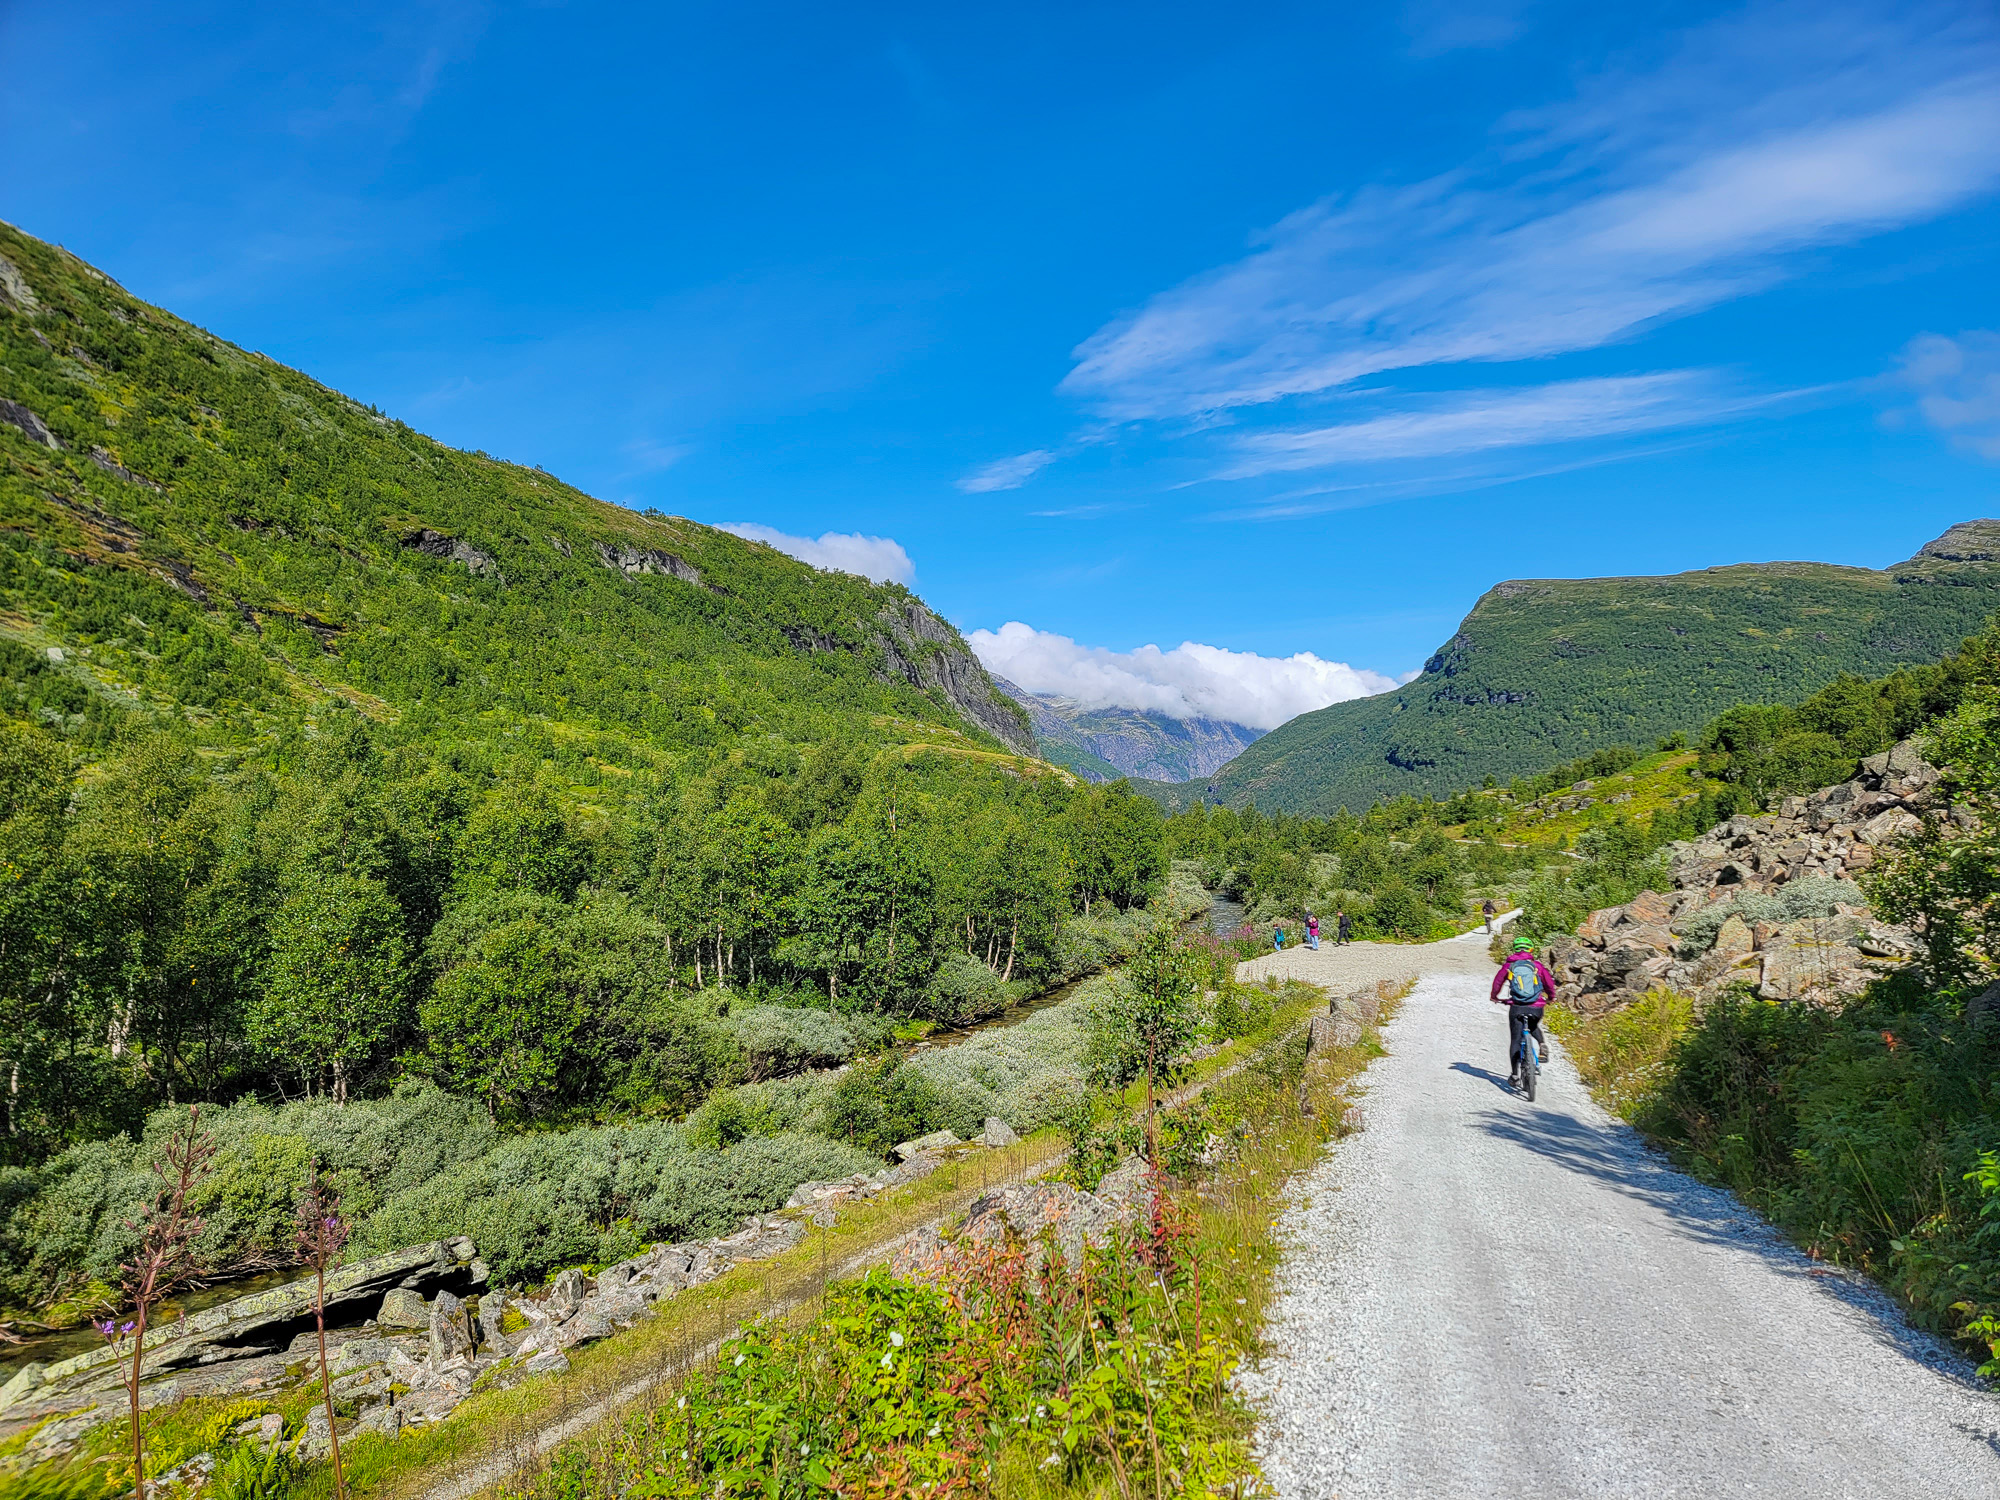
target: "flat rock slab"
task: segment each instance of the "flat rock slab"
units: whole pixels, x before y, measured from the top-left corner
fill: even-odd
[[[1385,1031],[1387,1053],[1366,1074],[1365,1132],[1344,1139],[1293,1185],[1280,1230],[1288,1246],[1268,1330],[1269,1356],[1240,1383],[1264,1413],[1258,1444],[1268,1474],[1285,1500],[1492,1500],[1660,1500],[1731,1495],[1990,1500],[2000,1493],[2000,1398],[1984,1390],[1956,1354],[1911,1329],[1879,1289],[1812,1263],[1735,1200],[1674,1170],[1592,1100],[1558,1049],[1531,1105],[1506,1088],[1505,1028],[1480,976],[1427,974]]]

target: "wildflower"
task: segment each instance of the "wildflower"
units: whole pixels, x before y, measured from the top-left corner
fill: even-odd
[[[802,1443],[800,1447],[800,1452],[802,1456],[808,1455],[810,1450],[809,1444]]]
[[[884,1369],[891,1369],[893,1361],[893,1351],[884,1354],[880,1362],[880,1367]]]
[[[677,1399],[676,1405],[677,1409],[684,1409],[686,1405],[686,1397],[683,1395]]]
[[[740,1352],[735,1356],[733,1364],[739,1368],[745,1361],[745,1355]]]
[[[934,1423],[932,1427],[927,1430],[927,1437],[935,1438],[939,1436],[941,1432],[941,1424]]]
[[[899,1349],[904,1346],[904,1337],[900,1331],[891,1331],[889,1336],[892,1346]]]

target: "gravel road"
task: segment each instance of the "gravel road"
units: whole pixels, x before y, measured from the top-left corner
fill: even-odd
[[[1281,1226],[1288,1248],[1268,1331],[1270,1355],[1241,1382],[1265,1415],[1259,1441],[1267,1471],[1285,1500],[1619,1497],[2000,1497],[2000,1399],[1982,1390],[1958,1357],[1909,1327],[1868,1283],[1813,1265],[1734,1200],[1673,1170],[1589,1098],[1572,1067],[1557,1053],[1531,1106],[1505,1088],[1505,1020],[1487,1003],[1484,953],[1461,942],[1420,950],[1425,975],[1384,1034],[1389,1053],[1366,1074],[1365,1126],[1294,1183]]]

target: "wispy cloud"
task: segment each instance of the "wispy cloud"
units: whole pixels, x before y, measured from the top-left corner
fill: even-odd
[[[1025,484],[1057,457],[1054,451],[1037,449],[990,463],[957,480],[956,487],[965,493],[985,493],[1015,489]]]
[[[1249,432],[1234,439],[1237,458],[1217,476],[1230,479],[1329,466],[1448,456],[1648,432],[1708,422],[1770,404],[1773,398],[1724,394],[1713,371],[1681,370],[1637,376],[1582,379],[1523,388],[1474,390],[1402,398],[1405,408],[1362,420],[1326,426]]]
[[[1954,338],[1925,334],[1911,341],[1903,351],[1899,372],[1902,382],[1918,394],[1917,409],[1924,419],[1959,447],[1987,459],[2000,461],[2000,332],[1973,329]]]
[[[829,532],[814,538],[791,535],[761,523],[730,522],[718,524],[719,529],[750,540],[761,542],[820,569],[854,574],[880,582],[894,582],[908,585],[914,581],[914,564],[901,544],[890,538]]]
[[[1765,8],[1750,21],[1709,28],[1650,76],[1610,80],[1561,109],[1507,121],[1511,138],[1463,168],[1408,187],[1372,187],[1315,202],[1268,230],[1248,257],[1174,287],[1080,345],[1065,389],[1111,419],[1189,418],[1335,390],[1372,375],[1427,366],[1537,358],[1601,347],[1643,328],[1776,283],[1794,273],[1799,253],[1932,218],[2000,185],[2000,59],[1990,25],[1919,8],[1899,24],[1842,11]],[[1761,87],[1745,87],[1751,61],[1762,67]]]
[[[1118,707],[1157,711],[1177,717],[1209,717],[1269,730],[1300,714],[1337,702],[1389,690],[1402,679],[1321,659],[1308,651],[1280,659],[1187,641],[1166,652],[1151,644],[1126,653],[1080,645],[1073,639],[1011,621],[996,631],[974,630],[966,639],[986,667],[1027,691],[1068,697],[1089,708]]]

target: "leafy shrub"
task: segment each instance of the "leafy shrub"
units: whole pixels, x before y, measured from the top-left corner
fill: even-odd
[[[938,968],[926,990],[925,1013],[949,1025],[962,1025],[1005,1009],[1030,991],[1031,986],[1022,981],[1005,982],[981,960],[964,951],[953,951]]]
[[[672,1159],[660,1174],[656,1188],[635,1210],[634,1225],[644,1238],[681,1240],[725,1234],[740,1227],[745,1216],[777,1209],[803,1182],[831,1180],[881,1166],[881,1157],[816,1135],[789,1132],[771,1137],[746,1139],[720,1152],[684,1153]]]
[[[860,1051],[884,1043],[892,1031],[891,1023],[878,1016],[832,1014],[826,1010],[770,1005],[760,1005],[733,1009],[724,1022],[744,1053],[752,1081],[777,1077],[811,1068],[831,1067],[845,1061]]]

